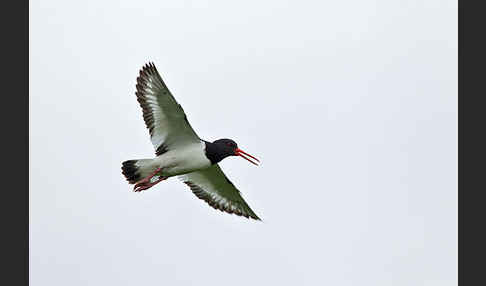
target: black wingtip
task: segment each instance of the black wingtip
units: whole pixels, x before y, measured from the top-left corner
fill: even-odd
[[[198,198],[206,202],[210,206],[215,209],[226,213],[233,214],[244,217],[250,220],[251,219],[258,221],[262,221],[250,208],[247,204],[243,202],[245,206],[241,209],[234,210],[223,205],[219,204],[200,187],[194,183],[190,181],[185,181],[182,183],[185,183]]]
[[[156,66],[155,66],[154,62],[150,61],[149,61],[145,63],[139,73],[139,76],[142,77],[145,75],[149,75],[154,73],[157,72]]]
[[[251,218],[257,221],[264,221],[254,213],[253,212],[250,216],[250,218]]]

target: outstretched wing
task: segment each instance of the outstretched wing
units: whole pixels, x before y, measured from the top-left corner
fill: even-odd
[[[195,142],[199,142],[199,138],[190,125],[182,108],[177,102],[166,86],[153,63],[148,63],[143,67],[137,80],[136,89],[136,95],[142,109],[145,123],[150,133],[152,143],[156,151],[156,155],[160,155],[172,148],[178,145],[183,145]]]
[[[184,183],[188,185],[195,195],[199,198],[205,201],[214,208],[229,213],[233,213],[240,216],[250,217],[256,220],[261,220],[251,209],[242,197],[237,189],[225,175],[219,166],[216,164],[206,169],[201,170],[178,176]]]

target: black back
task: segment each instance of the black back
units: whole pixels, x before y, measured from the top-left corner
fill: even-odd
[[[211,161],[211,164],[215,164],[221,161],[226,157],[235,155],[235,151],[238,147],[237,148],[237,143],[230,139],[219,139],[211,143],[211,142],[204,141],[206,146],[205,150],[205,154],[207,158]]]

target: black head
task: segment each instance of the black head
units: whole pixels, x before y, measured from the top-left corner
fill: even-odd
[[[233,155],[235,151],[238,147],[236,142],[230,139],[218,139],[213,142],[220,150],[224,150],[228,155],[227,156]]]
[[[245,156],[246,155],[250,157],[259,162],[259,160],[251,155],[238,148],[237,143],[230,139],[219,139],[211,143],[206,141],[206,155],[212,164],[216,164],[225,158],[229,156],[240,156],[254,164],[257,165],[257,164]]]

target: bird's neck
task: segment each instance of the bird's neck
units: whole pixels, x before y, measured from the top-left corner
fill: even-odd
[[[223,152],[219,147],[217,144],[211,143],[213,142],[204,141],[205,145],[205,153],[206,157],[210,160],[212,165],[219,163],[221,161],[228,156],[228,155]]]

